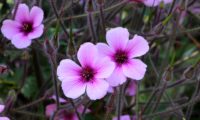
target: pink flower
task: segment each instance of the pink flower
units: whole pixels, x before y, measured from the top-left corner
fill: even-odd
[[[1,31],[6,38],[10,40],[11,40],[11,42],[16,48],[20,49],[28,47],[31,43],[33,38],[34,39],[39,37],[42,35],[44,26],[42,23],[43,18],[44,14],[42,9],[38,7],[34,6],[29,12],[29,10],[28,6],[25,4],[20,4],[18,7],[15,18],[14,20],[8,19],[4,21],[2,27],[1,26]]]
[[[125,91],[125,94],[129,96],[135,96],[137,91],[137,85],[135,81],[130,81],[130,82],[127,87]],[[114,91],[113,87],[110,86],[108,90],[109,93],[113,93]]]
[[[109,77],[112,73],[114,69],[114,63],[112,62],[107,58],[103,58],[99,59],[98,53],[97,49],[95,45],[91,43],[86,43],[80,46],[77,54],[81,67],[71,60],[69,59],[65,59],[61,61],[57,69],[57,74],[62,83],[61,85],[63,91],[65,95],[66,96],[73,99],[77,98],[86,92],[89,98],[92,100],[100,99],[106,95],[109,86],[108,82],[104,80],[104,79]]]
[[[5,107],[4,105],[0,105],[0,113],[2,113]],[[0,117],[0,120],[11,120],[7,117]]]
[[[101,56],[105,56],[109,57],[111,61],[115,62],[115,69],[111,76],[106,80],[109,82],[110,86],[117,86],[122,84],[127,80],[126,77],[128,77],[136,80],[140,80],[143,78],[146,71],[146,64],[145,64],[140,60],[135,58],[143,55],[149,50],[149,46],[146,40],[141,36],[136,35],[132,38],[134,39],[129,40],[129,33],[127,29],[125,28],[118,27],[112,29],[107,32],[106,37],[106,38],[108,45],[103,43],[99,43],[98,42],[97,47]]]
[[[129,115],[122,115],[121,117],[120,115],[120,120],[136,120],[136,117],[134,115],[132,119],[131,118]],[[117,117],[115,117],[111,120],[117,120]]]

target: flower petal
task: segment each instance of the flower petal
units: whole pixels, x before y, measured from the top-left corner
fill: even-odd
[[[126,78],[124,74],[123,73],[122,68],[119,67],[115,68],[115,69],[109,78],[107,78],[107,80],[110,86],[117,86],[123,84],[125,81],[126,83]]]
[[[127,29],[126,28],[118,27],[116,28],[114,28],[108,31],[107,30],[106,37],[107,43],[115,50],[124,49],[126,46],[129,39],[129,33]]]
[[[115,63],[110,60],[109,58],[105,57],[106,58],[101,58],[101,59],[97,61],[95,65],[97,66],[95,66],[97,73],[95,75],[96,78],[107,78],[111,75],[115,68]]]
[[[78,58],[78,59],[80,63],[83,67],[86,66],[93,66],[96,61],[96,60],[98,56],[98,52],[96,46],[93,44],[88,42],[83,44],[82,44],[79,49],[77,54]]]
[[[26,36],[22,33],[18,33],[20,34],[15,35],[11,41],[14,46],[19,49],[22,49],[27,47],[31,45],[31,40]]]
[[[30,12],[30,19],[33,20],[33,27],[36,27],[40,25],[41,24],[44,17],[44,13],[42,9],[36,6],[32,7],[32,8]]]
[[[43,33],[44,25],[42,24],[43,25],[39,25],[39,26],[34,28],[33,31],[28,34],[28,38],[31,39],[39,38]]]
[[[11,120],[7,117],[0,117],[0,120]]]
[[[105,80],[101,79],[95,79],[94,81],[90,82],[87,83],[87,90],[86,90],[88,97],[92,100],[100,99],[104,97],[106,94],[108,90],[109,86],[109,85]]]
[[[59,79],[59,80],[64,81],[71,80],[71,78],[78,78],[79,76],[79,72],[81,69],[82,68],[73,61],[69,59],[65,59],[63,60],[62,60],[58,66],[57,71],[57,75]]]
[[[25,21],[29,20],[29,9],[27,5],[25,4],[19,4],[19,6],[18,6],[15,18],[15,20],[21,23]]]
[[[3,111],[5,107],[4,105],[0,105],[0,113],[3,112]]]
[[[143,55],[149,51],[149,46],[147,41],[141,36],[135,35],[132,40],[129,40],[127,45],[126,50],[128,51],[131,58],[136,57],[138,57]]]
[[[112,56],[114,53],[113,49],[110,48],[107,44],[103,43],[99,43],[95,46],[97,46],[98,52],[101,58],[102,57],[106,57],[104,56],[112,57]]]
[[[146,66],[147,68],[146,64],[144,64],[141,60],[137,59],[131,59],[133,60],[128,60],[130,61],[126,64],[125,64],[122,66],[124,74],[128,77],[136,80],[140,80],[144,77],[146,70]]]
[[[59,98],[59,102],[62,103],[66,103],[66,100],[60,97]],[[56,95],[54,95],[49,98],[53,99],[55,102],[56,100]]]
[[[1,31],[6,38],[11,40],[14,36],[15,35],[19,33],[20,32],[19,27],[20,27],[20,23],[17,22],[12,20],[5,20],[3,23],[2,28],[1,26]]]
[[[130,116],[128,115],[121,115],[120,118],[120,120],[131,120]],[[111,120],[119,120],[117,119],[119,118],[115,117]]]
[[[110,86],[109,85],[108,92],[109,93],[113,93],[114,92],[114,88]]]
[[[84,94],[86,87],[86,83],[83,82],[79,79],[73,78],[70,80],[66,81],[62,81],[62,85],[61,83],[62,89],[63,91],[65,96],[71,98],[75,99],[82,95],[83,94]]]

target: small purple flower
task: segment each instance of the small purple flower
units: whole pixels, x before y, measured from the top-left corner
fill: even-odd
[[[106,95],[109,86],[108,82],[104,80],[104,79],[109,77],[112,73],[114,69],[114,63],[109,60],[109,59],[105,57],[100,59],[98,53],[97,49],[95,45],[91,43],[86,43],[80,46],[77,54],[81,67],[71,60],[69,59],[65,59],[61,61],[57,69],[57,74],[62,83],[62,89],[66,97],[73,98],[73,99],[77,98],[86,92],[89,98],[92,100],[100,99]]]
[[[4,105],[0,105],[0,113],[2,113],[5,107]],[[0,120],[11,120],[7,117],[0,117]]]
[[[105,57],[105,56],[111,58],[109,59],[115,63],[115,69],[111,76],[107,79],[111,87],[112,86],[117,86],[122,84],[127,80],[126,77],[128,77],[136,80],[140,80],[143,78],[146,71],[146,64],[145,64],[140,60],[135,58],[143,55],[149,50],[149,46],[147,41],[141,36],[136,35],[132,38],[134,39],[129,40],[129,33],[127,29],[125,28],[118,27],[112,29],[107,32],[106,37],[106,38],[108,45],[103,43],[98,43],[97,46],[98,49],[100,54]]]
[[[34,6],[29,12],[29,10],[28,6],[25,4],[20,4],[18,7],[15,18],[14,20],[8,19],[4,21],[2,27],[1,26],[1,31],[6,38],[9,39],[14,46],[19,49],[25,48],[31,45],[32,39],[38,38],[42,35],[44,27],[44,26],[42,23],[44,14],[42,9],[38,7]]]

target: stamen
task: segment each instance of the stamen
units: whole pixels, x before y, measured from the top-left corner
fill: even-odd
[[[123,64],[123,63],[127,62],[128,58],[127,53],[123,51],[120,50],[119,52],[118,50],[114,56],[114,58],[115,62],[119,64]]]
[[[92,68],[88,67],[84,68],[83,69],[81,75],[82,76],[84,80],[89,81],[92,79],[93,79],[94,75],[94,72]]]
[[[27,33],[31,32],[33,30],[32,25],[32,24],[28,22],[24,22],[22,26],[21,31]]]

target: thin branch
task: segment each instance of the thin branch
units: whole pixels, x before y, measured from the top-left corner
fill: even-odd
[[[53,9],[53,11],[56,16],[56,17],[59,22],[61,26],[61,27],[68,38],[69,38],[69,35],[62,20],[59,16],[59,14],[56,7],[55,2],[54,0],[50,0],[50,3]],[[62,14],[62,13],[61,12],[61,14]]]

